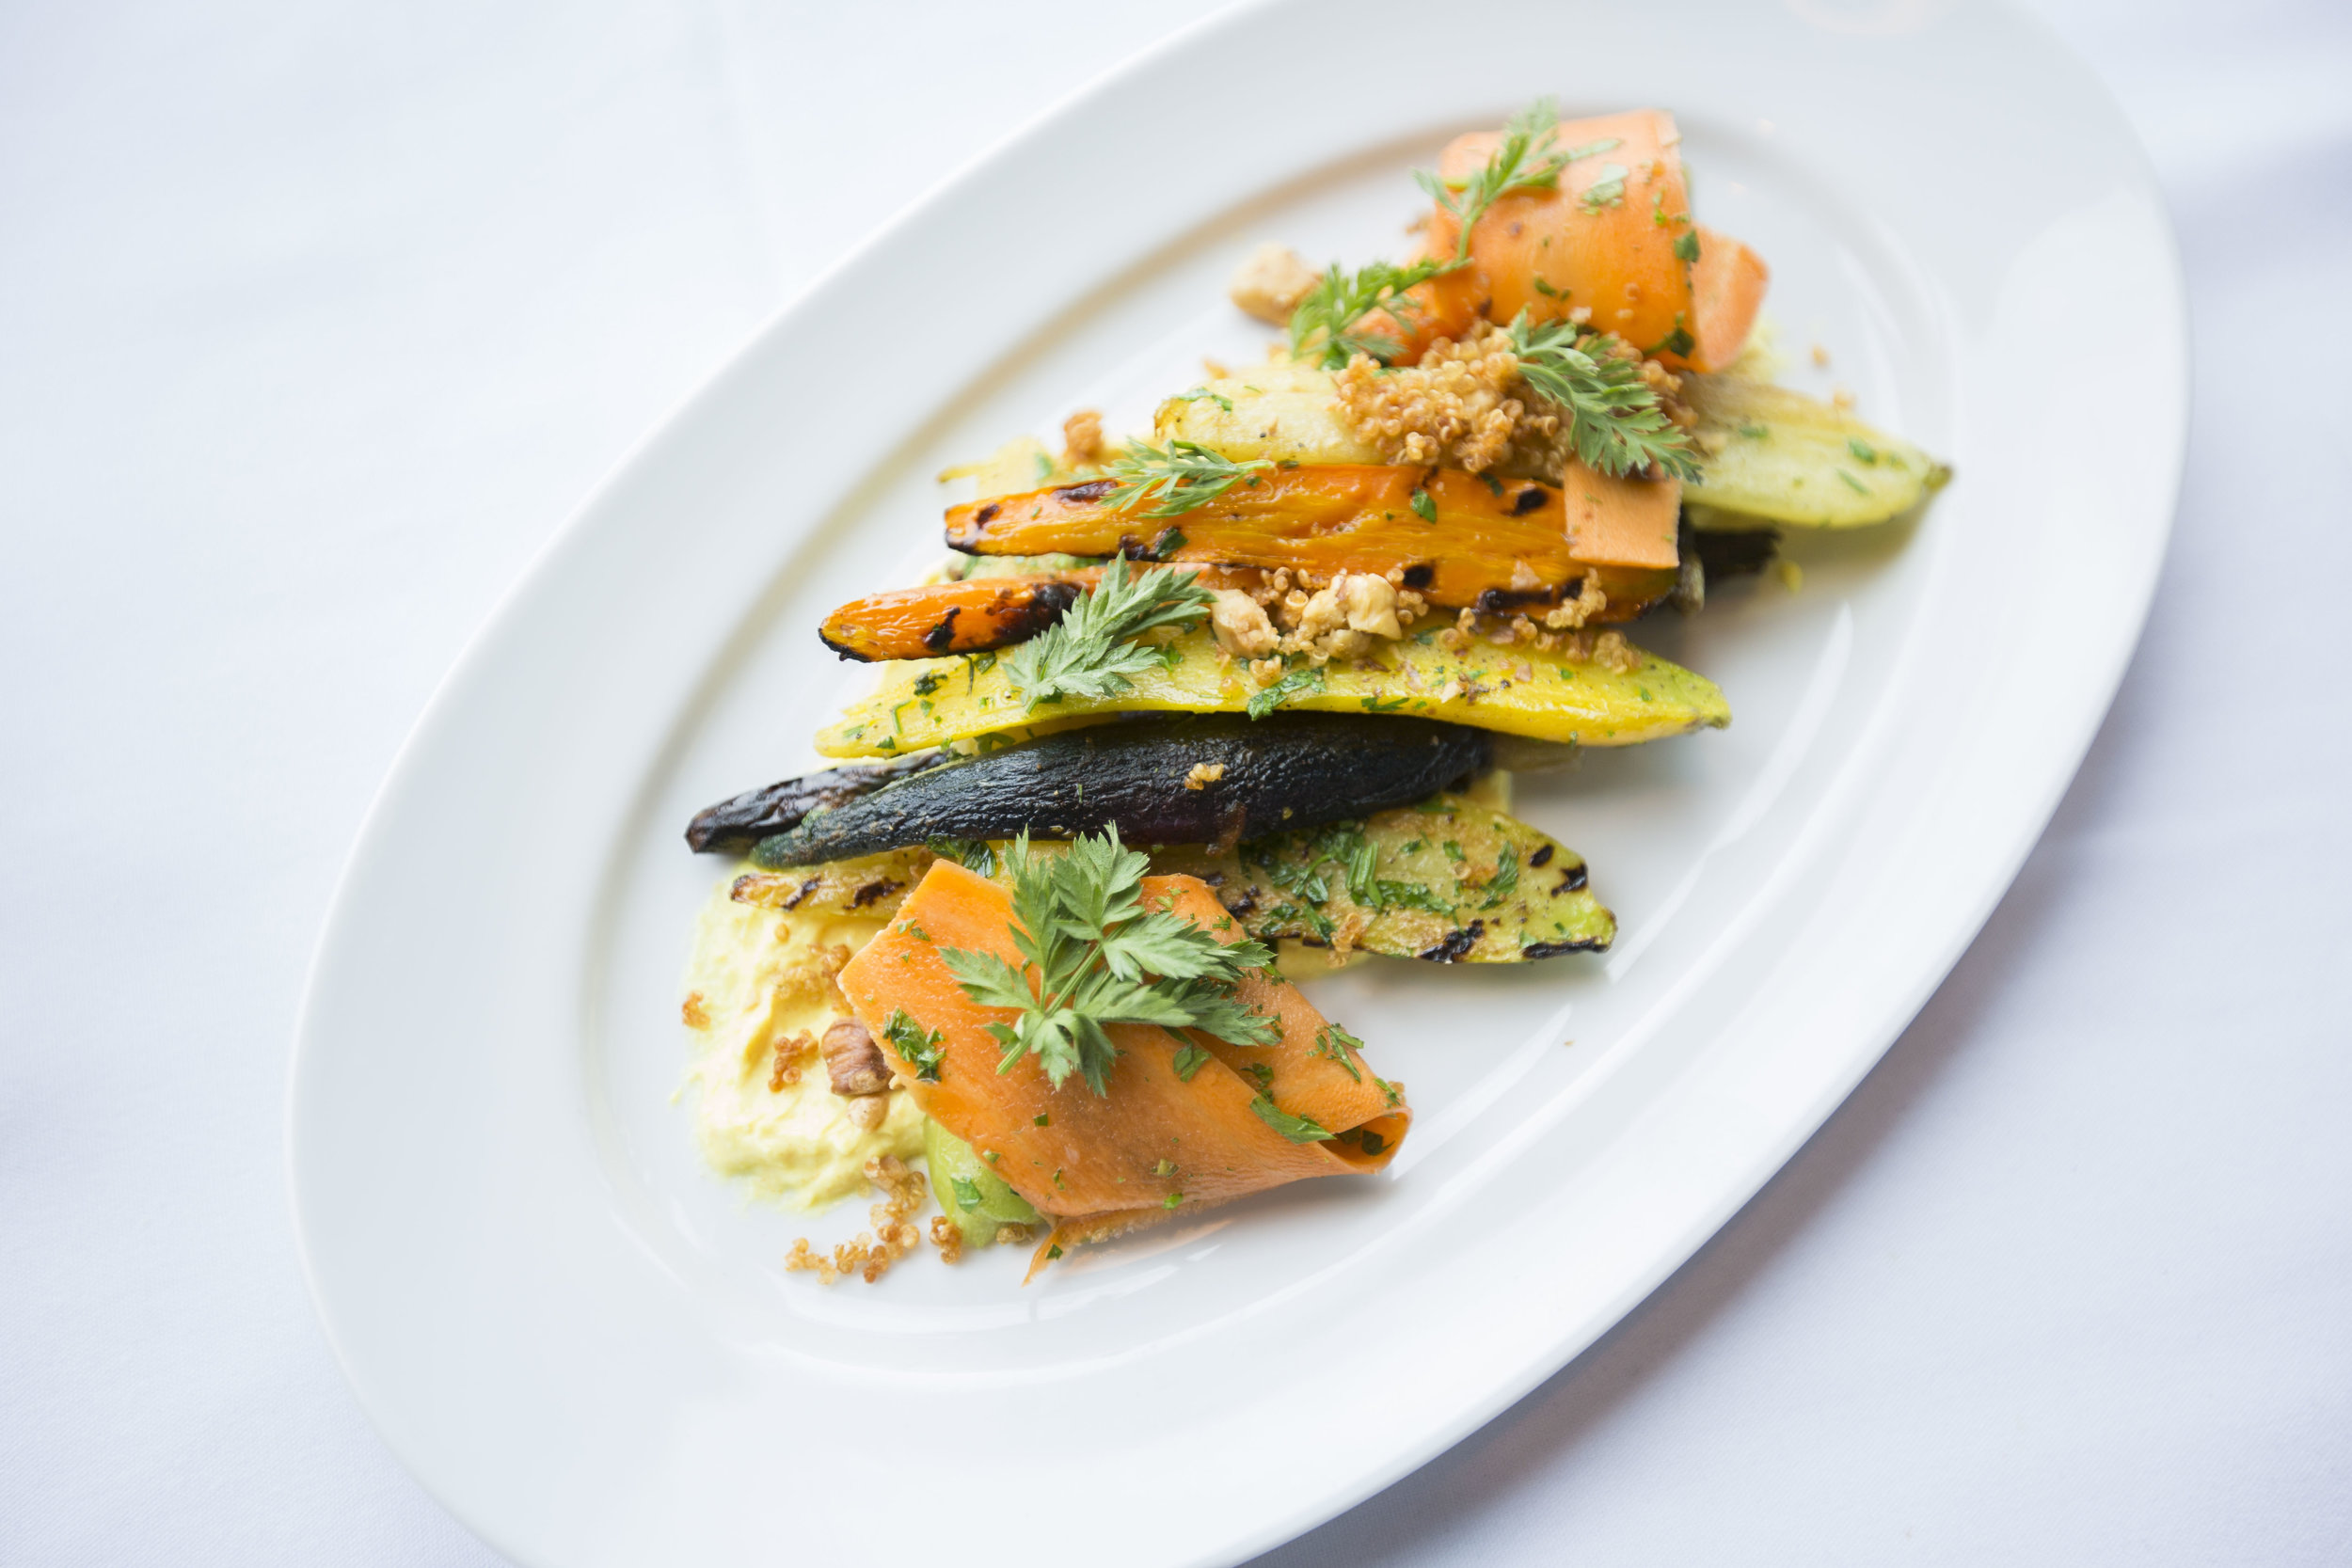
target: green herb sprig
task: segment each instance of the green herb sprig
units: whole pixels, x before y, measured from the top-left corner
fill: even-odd
[[[1534,326],[1523,310],[1508,329],[1520,374],[1534,390],[1558,406],[1567,420],[1570,437],[1581,461],[1613,477],[1657,469],[1686,482],[1697,478],[1698,467],[1685,433],[1664,415],[1655,390],[1644,380],[1639,364],[1613,354],[1615,340],[1562,321]]]
[[[925,1031],[902,1009],[895,1009],[885,1022],[884,1035],[900,1054],[916,1068],[916,1075],[920,1080],[936,1083],[941,1080],[945,1050],[943,1034],[939,1031]]]
[[[1115,561],[1095,587],[1079,598],[1057,623],[1015,649],[1005,661],[1006,677],[1030,706],[1065,698],[1112,699],[1131,689],[1131,676],[1162,663],[1162,650],[1134,641],[1144,634],[1163,627],[1193,626],[1206,615],[1214,598],[1189,573],[1154,566],[1130,577],[1125,560]]]
[[[1025,962],[1018,968],[994,954],[943,947],[939,951],[967,995],[985,1006],[1014,1009],[1016,1022],[987,1026],[1004,1047],[1000,1073],[1033,1053],[1056,1087],[1076,1071],[1102,1096],[1117,1052],[1105,1030],[1114,1023],[1153,1024],[1169,1029],[1196,1029],[1242,1046],[1265,1046],[1280,1038],[1279,1023],[1235,1000],[1232,989],[1244,975],[1272,964],[1271,950],[1251,939],[1229,944],[1174,912],[1143,908],[1141,886],[1148,857],[1122,847],[1115,826],[1101,837],[1080,835],[1061,856],[1033,855],[1025,832],[1005,856],[1013,879],[1013,943]]]
[[[1374,261],[1351,274],[1335,262],[1300,301],[1291,316],[1289,330],[1293,358],[1312,359],[1327,371],[1343,368],[1359,352],[1382,364],[1389,364],[1403,351],[1403,342],[1388,333],[1357,329],[1363,318],[1382,310],[1401,320],[1419,311],[1406,291],[1458,265],[1426,261],[1401,267],[1386,261]]]
[[[1415,171],[1415,180],[1457,221],[1458,234],[1455,264],[1469,261],[1472,228],[1495,200],[1515,191],[1557,188],[1559,175],[1573,159],[1601,148],[1565,149],[1554,146],[1559,122],[1556,101],[1545,97],[1512,118],[1506,125],[1503,138],[1482,168],[1456,185],[1424,171]]]
[[[1196,443],[1177,437],[1163,450],[1138,440],[1104,467],[1106,476],[1120,483],[1104,499],[1105,507],[1131,512],[1146,500],[1154,503],[1140,515],[1154,519],[1174,517],[1196,509],[1242,482],[1255,483],[1254,472],[1273,467],[1269,458],[1236,462]]]

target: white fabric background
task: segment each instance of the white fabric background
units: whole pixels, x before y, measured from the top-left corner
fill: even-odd
[[[0,8],[0,1561],[462,1565],[493,1560],[408,1480],[368,1430],[323,1347],[295,1265],[281,1176],[283,1080],[299,987],[338,867],[393,751],[467,637],[605,468],[800,285],[1000,123],[991,106],[1047,103],[1178,20],[1163,6],[1081,0],[887,8],[687,0],[530,4],[94,0]],[[2049,20],[2102,71],[2148,141],[2180,225],[2195,307],[2197,414],[2178,532],[2145,642],[2087,765],[2017,885],[1927,1011],[1814,1142],[1679,1275],[1586,1356],[1454,1453],[1269,1560],[1279,1564],[2325,1562],[2352,1560],[2352,1081],[2343,598],[2351,592],[2352,12],[2338,5],[2041,0]],[[2088,397],[2131,394],[2054,351],[2018,374],[2073,376]]]

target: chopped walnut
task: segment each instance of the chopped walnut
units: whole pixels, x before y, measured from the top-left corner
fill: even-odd
[[[1061,467],[1073,470],[1098,463],[1104,452],[1101,411],[1089,409],[1075,412],[1066,420],[1063,426],[1065,449],[1061,461]]]
[[[1285,326],[1301,300],[1318,280],[1318,275],[1294,249],[1271,241],[1259,246],[1234,274],[1229,285],[1229,296],[1233,304],[1249,315],[1271,325]]]
[[[1317,664],[1364,654],[1375,637],[1395,640],[1405,634],[1397,613],[1397,589],[1383,577],[1375,574],[1341,573],[1311,594],[1295,588],[1277,604],[1278,618],[1289,629],[1279,643],[1282,654],[1306,656]]]
[[[686,1026],[697,1029],[707,1029],[711,1022],[703,994],[698,990],[688,993],[681,1006],[681,1018]]]
[[[890,1104],[887,1093],[850,1099],[845,1108],[845,1114],[851,1124],[863,1132],[870,1132],[879,1129],[887,1117]]]
[[[1398,618],[1397,588],[1383,577],[1361,573],[1342,575],[1332,585],[1339,593],[1349,629],[1391,640],[1400,639],[1404,633]]]
[[[1256,658],[1273,653],[1279,637],[1263,606],[1248,594],[1235,590],[1215,590],[1211,613],[1211,628],[1218,646],[1233,657]]]
[[[1225,764],[1200,763],[1193,766],[1185,777],[1184,787],[1188,790],[1199,791],[1222,779],[1226,770]]]
[[[964,1244],[961,1229],[948,1216],[933,1216],[929,1227],[930,1239],[944,1262],[952,1264],[961,1261]]]
[[[890,1069],[866,1026],[854,1018],[837,1018],[824,1032],[822,1049],[833,1093],[847,1098],[882,1095],[890,1086]]]

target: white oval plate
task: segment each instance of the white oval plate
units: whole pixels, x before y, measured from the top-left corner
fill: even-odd
[[[1619,7],[1495,4],[1445,11],[1447,39],[1509,48],[1452,71],[1423,63],[1426,5],[1311,0],[1230,15],[1169,41],[929,198],[789,309],[622,469],[547,553],[437,694],[377,802],[348,869],[312,974],[292,1080],[291,1179],[310,1275],[332,1339],[366,1409],[423,1483],[490,1543],[526,1563],[848,1561],[1228,1563],[1308,1528],[1431,1457],[1564,1364],[1684,1259],[1817,1127],[1922,1004],[2012,877],[2085,750],[2133,646],[2164,546],[2182,451],[2185,377],[2182,295],[2167,221],[2130,135],[2087,71],[2008,12],[1903,0]],[[1078,1260],[1025,1290],[1006,1253],[828,1290],[779,1265],[801,1221],[745,1203],[697,1165],[684,1105],[677,985],[693,911],[721,870],[678,843],[693,808],[793,769],[850,682],[811,635],[821,610],[936,553],[939,467],[1092,403],[1130,429],[1208,353],[1248,358],[1266,339],[1221,302],[1228,267],[1266,236],[1320,258],[1395,254],[1418,199],[1404,175],[1454,135],[1549,91],[1577,113],[1659,103],[1681,118],[1704,217],[1761,249],[1799,386],[1851,386],[1867,416],[1953,459],[1960,476],[1920,526],[1796,545],[1803,592],[1764,584],[1640,640],[1718,678],[1739,715],[1732,730],[1594,756],[1567,781],[1524,791],[1526,814],[1584,852],[1623,928],[1613,953],[1500,973],[1375,964],[1319,992],[1411,1090],[1422,1119],[1386,1180],[1312,1183]]]

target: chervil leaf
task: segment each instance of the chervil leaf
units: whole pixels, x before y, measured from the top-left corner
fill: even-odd
[[[983,1006],[1022,1008],[1032,1006],[1037,1001],[1023,973],[994,954],[942,946],[941,955],[967,995]]]
[[[941,946],[940,952],[966,994],[977,1003],[1012,1011],[1013,1021],[986,1026],[1003,1047],[1000,1073],[1032,1054],[1057,1087],[1076,1071],[1101,1095],[1118,1053],[1106,1028],[1122,1023],[1176,1029],[1198,1028],[1239,1044],[1264,1045],[1280,1038],[1279,1023],[1234,1001],[1232,987],[1245,974],[1271,964],[1271,952],[1254,940],[1220,944],[1212,933],[1167,911],[1145,911],[1140,892],[1147,858],[1122,847],[1115,828],[1100,837],[1081,836],[1058,857],[1033,853],[1025,833],[1005,853],[1013,884],[1011,942],[1025,962],[1017,967],[993,954]]]
[[[1237,1001],[1231,992],[1203,982],[1195,982],[1186,1003],[1195,1020],[1193,1026],[1232,1044],[1248,1047],[1265,1047],[1278,1043],[1282,1036],[1279,1022]]]
[[[1098,699],[1118,697],[1131,689],[1130,678],[1160,663],[1160,651],[1134,640],[1159,627],[1192,626],[1205,616],[1214,597],[1187,573],[1154,567],[1130,577],[1121,559],[1051,627],[1015,648],[1005,661],[1006,675],[1029,706],[1068,697]]]
[[[1172,979],[1190,979],[1207,975],[1227,979],[1238,976],[1224,944],[1191,922],[1170,913],[1155,912],[1139,915],[1102,940],[1104,958],[1113,973],[1128,978],[1149,972]]]

